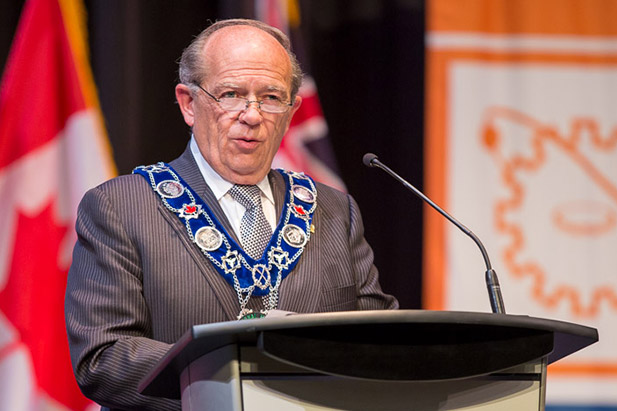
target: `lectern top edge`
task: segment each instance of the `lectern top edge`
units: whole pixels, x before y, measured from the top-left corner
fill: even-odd
[[[176,343],[159,363],[140,383],[139,389],[142,393],[152,395],[168,390],[184,368],[192,361],[217,348],[232,344],[255,345],[260,334],[266,332],[300,332],[310,336],[314,329],[316,334],[328,327],[353,329],[356,334],[369,333],[372,327],[407,327],[412,333],[414,328],[430,326],[432,330],[447,330],[453,327],[469,327],[469,329],[483,329],[481,338],[490,339],[492,334],[496,335],[506,329],[549,333],[553,335],[553,350],[548,356],[548,362],[552,363],[598,341],[598,333],[596,329],[567,322],[543,319],[520,315],[467,312],[413,310],[397,310],[395,311],[361,311],[311,314],[297,314],[284,317],[195,325]]]

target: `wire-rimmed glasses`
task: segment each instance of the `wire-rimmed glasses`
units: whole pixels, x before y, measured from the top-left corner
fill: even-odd
[[[247,109],[251,103],[257,103],[260,110],[264,112],[276,114],[285,113],[293,104],[293,103],[280,100],[275,98],[271,99],[251,100],[241,97],[225,97],[217,98],[202,87],[200,84],[193,83],[211,98],[216,101],[223,110],[228,111],[242,111]]]

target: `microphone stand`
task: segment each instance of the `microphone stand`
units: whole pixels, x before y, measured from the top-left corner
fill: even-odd
[[[368,153],[363,156],[363,163],[368,167],[376,167],[381,169],[398,181],[428,204],[462,231],[474,241],[481,251],[486,266],[485,281],[487,286],[491,308],[493,313],[505,314],[505,309],[498,279],[497,274],[492,268],[488,254],[484,246],[480,240],[474,233],[435,203],[415,187],[409,183],[380,161],[375,154]]]

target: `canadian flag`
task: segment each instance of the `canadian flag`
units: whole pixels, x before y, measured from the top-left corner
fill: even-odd
[[[94,406],[80,392],[73,377],[64,322],[63,303],[67,274],[75,239],[74,227],[77,205],[85,191],[115,174],[87,56],[84,7],[79,0],[28,0],[25,5],[0,87],[0,410],[82,410]]]

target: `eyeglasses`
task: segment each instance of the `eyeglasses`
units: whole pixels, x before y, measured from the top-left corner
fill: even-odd
[[[247,109],[251,103],[257,103],[260,110],[264,112],[278,114],[286,112],[293,104],[275,98],[271,99],[257,100],[250,100],[240,97],[225,97],[217,98],[206,90],[200,85],[196,83],[192,83],[194,84],[210,97],[217,102],[222,109],[226,111],[242,111]]]

